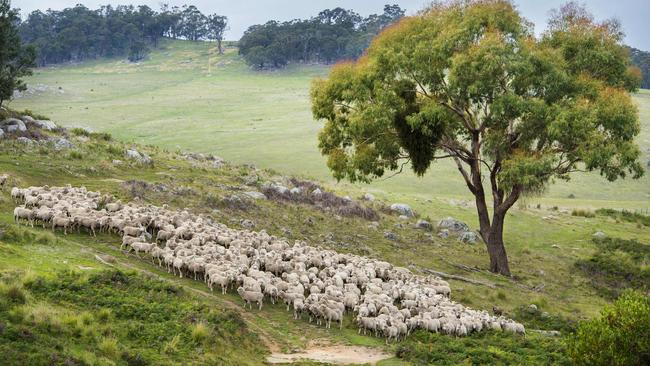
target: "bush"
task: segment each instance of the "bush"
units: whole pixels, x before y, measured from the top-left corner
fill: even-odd
[[[588,218],[592,218],[596,216],[592,211],[579,209],[574,209],[571,214],[573,215],[571,216],[579,216]]]
[[[600,215],[612,217],[616,219],[621,221],[625,221],[635,223],[639,223],[645,226],[650,226],[650,216],[641,214],[641,213],[632,212],[624,210],[620,211],[612,209],[599,209],[595,212]]]
[[[69,130],[70,132],[71,133],[76,136],[82,136],[89,137],[91,136],[91,132],[83,128],[73,128]]]
[[[594,287],[600,291],[604,296],[615,298],[626,288],[634,288],[647,292],[650,287],[650,268],[646,265],[650,260],[650,246],[638,242],[634,240],[626,240],[615,238],[606,238],[595,242],[599,250],[590,258],[586,260],[578,260],[575,265],[585,273]]]
[[[69,152],[69,157],[70,159],[81,160],[83,159],[83,155],[80,151],[74,150],[73,150]]]
[[[192,338],[195,342],[200,343],[207,339],[209,335],[210,331],[206,324],[202,322],[198,322],[200,323],[197,323],[192,326],[191,335]]]
[[[99,351],[105,356],[111,359],[116,359],[119,355],[119,348],[118,341],[114,338],[104,338],[99,342],[98,347]]]
[[[650,364],[650,304],[650,298],[637,291],[627,291],[612,305],[606,306],[601,312],[601,316],[579,324],[577,332],[568,339],[567,343],[568,353],[576,365],[602,366],[645,365]]]

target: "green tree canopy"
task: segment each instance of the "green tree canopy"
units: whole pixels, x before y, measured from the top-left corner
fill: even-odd
[[[0,0],[0,107],[4,101],[11,99],[15,90],[25,90],[26,87],[21,77],[31,75],[31,68],[35,66],[35,51],[33,47],[27,47],[23,46],[17,28],[20,21],[16,10],[11,8],[10,0]]]
[[[633,141],[640,129],[636,107],[628,94],[638,87],[638,72],[631,67],[627,50],[622,44],[622,34],[614,22],[599,23],[577,11],[583,9],[572,5],[561,9],[554,15],[548,31],[540,38],[535,37],[530,23],[523,19],[512,4],[505,0],[478,0],[438,3],[416,16],[405,18],[382,32],[359,61],[342,63],[334,67],[327,80],[315,80],[311,93],[314,116],[326,122],[319,136],[319,146],[336,178],[367,182],[399,168],[407,161],[416,174],[423,175],[435,160],[452,158],[471,193],[475,196],[481,236],[487,245],[492,272],[511,275],[502,236],[505,214],[523,194],[540,193],[552,179],[568,179],[570,173],[579,170],[598,171],[609,180],[627,176],[640,177],[644,171],[638,161],[639,150]],[[484,182],[491,191],[492,209],[488,210]]]

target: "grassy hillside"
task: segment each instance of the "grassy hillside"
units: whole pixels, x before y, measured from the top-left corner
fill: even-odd
[[[41,90],[12,102],[12,108],[36,110],[67,126],[82,126],[111,133],[119,139],[157,145],[172,149],[178,148],[214,153],[236,163],[250,163],[288,173],[324,180],[331,179],[317,146],[316,135],[321,125],[311,118],[308,94],[310,79],[327,75],[328,68],[323,66],[293,66],[281,71],[261,72],[249,70],[238,57],[236,49],[229,49],[224,56],[215,55],[209,44],[178,41],[167,41],[151,55],[151,59],[139,64],[131,64],[122,60],[108,60],[40,69],[27,81],[33,86],[41,86]],[[559,182],[551,186],[541,199],[532,197],[529,202],[572,207],[650,209],[650,175],[636,181],[628,180],[610,184],[596,174],[576,174],[571,182]],[[362,188],[379,194],[412,203],[435,198],[445,200],[469,197],[456,169],[448,162],[440,162],[422,180],[407,173]],[[644,151],[643,161],[650,161],[650,92],[641,92],[634,97],[639,106],[643,128],[639,141]],[[421,205],[420,212],[437,215],[428,205]],[[341,189],[349,189],[349,185],[341,183]]]
[[[198,363],[221,358],[238,364],[259,362],[264,346],[283,352],[308,348],[312,341],[347,345],[383,347],[417,364],[430,359],[435,347],[442,347],[449,353],[434,360],[441,365],[476,359],[481,362],[543,364],[549,362],[564,363],[561,339],[537,334],[532,329],[569,331],[576,320],[593,316],[621,287],[647,277],[645,266],[620,255],[626,247],[647,247],[650,238],[645,217],[634,218],[609,212],[576,216],[551,208],[515,208],[509,218],[508,243],[514,278],[508,279],[487,272],[487,253],[483,245],[462,244],[455,238],[440,238],[433,232],[413,229],[414,219],[406,222],[384,211],[382,202],[366,204],[380,213],[379,228],[372,228],[365,219],[340,217],[306,204],[265,200],[233,204],[227,197],[262,188],[264,182],[287,179],[273,171],[227,163],[219,168],[158,147],[147,147],[106,140],[105,135],[76,131],[64,133],[76,148],[59,152],[45,143],[29,146],[12,139],[0,140],[0,172],[10,176],[0,194],[0,280],[3,292],[15,285],[26,294],[26,303],[0,304],[0,325],[11,332],[0,332],[0,344],[32,342],[19,334],[36,334],[34,343],[13,353],[15,361],[31,349],[45,349],[38,357],[55,353],[59,359],[85,360],[86,364],[102,364],[104,359],[127,365],[124,359],[139,354],[151,364],[166,364],[183,357]],[[293,321],[282,305],[266,306],[262,312],[242,310],[242,302],[234,292],[225,296],[208,294],[204,283],[177,278],[152,265],[150,261],[124,255],[118,248],[119,238],[105,234],[93,239],[84,233],[54,236],[41,229],[19,227],[12,222],[11,212],[14,205],[9,196],[9,186],[52,185],[71,184],[153,204],[186,207],[234,227],[241,227],[241,219],[251,219],[257,229],[341,251],[384,259],[421,273],[433,269],[488,284],[451,280],[453,299],[474,308],[489,309],[496,305],[531,329],[527,338],[491,334],[459,339],[419,333],[401,343],[384,346],[381,339],[358,335],[350,317],[346,318],[343,330],[327,330],[302,320]],[[150,347],[160,351],[180,333],[177,351],[156,356],[129,327],[137,326],[148,332],[162,332],[144,319],[119,318],[110,330],[93,317],[86,320],[74,318],[109,306],[116,315],[123,306],[135,308],[149,302],[167,306],[187,309],[166,320],[174,331],[167,332]],[[134,287],[119,293],[120,282],[102,281],[112,269],[132,270],[168,281],[166,285],[140,278],[133,278]],[[464,219],[473,216],[472,210],[435,200],[426,204],[439,214],[428,219],[435,220],[448,215]],[[599,254],[602,247],[590,239],[593,231],[602,230],[612,237],[638,240]],[[150,154],[154,166],[143,166],[128,160],[119,165],[112,162],[124,158],[124,149],[132,147]],[[57,331],[76,332],[73,322],[87,322],[91,333],[65,341],[58,339]],[[192,339],[192,328],[203,322],[208,324],[209,335],[199,343]],[[110,359],[96,349],[104,340],[118,344]],[[226,337],[219,332],[221,320],[240,330]],[[71,325],[50,323],[51,318],[72,317]],[[225,355],[210,350],[213,344],[233,351]],[[84,284],[99,280],[103,285],[92,292]],[[42,308],[52,309],[41,322],[36,320]],[[113,256],[112,264],[102,263],[96,256]],[[395,232],[397,240],[384,238],[387,231]],[[532,302],[539,308],[531,314],[527,309]],[[115,296],[115,302],[107,304],[105,296]],[[181,290],[165,290],[169,284]],[[131,298],[130,291],[141,294]]]

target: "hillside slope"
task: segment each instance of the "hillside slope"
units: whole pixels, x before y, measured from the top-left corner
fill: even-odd
[[[293,65],[283,70],[268,72],[253,71],[246,67],[232,47],[222,56],[217,56],[212,44],[200,42],[166,41],[152,53],[150,60],[135,64],[120,60],[107,60],[39,69],[28,81],[32,90],[10,104],[15,109],[32,109],[46,114],[66,126],[82,126],[111,133],[118,139],[156,145],[171,149],[179,148],[217,154],[235,163],[249,163],[287,173],[332,182],[331,177],[318,151],[316,136],[321,125],[312,119],[308,97],[311,78],[327,76],[328,67],[317,65]],[[530,198],[531,202],[568,207],[649,209],[650,174],[639,180],[627,180],[611,184],[596,174],[575,174],[571,182],[557,182],[549,187],[542,198]],[[362,187],[375,193],[416,205],[421,213],[436,215],[436,209],[421,203],[429,199],[449,200],[469,197],[453,164],[442,161],[421,179],[407,173]],[[638,103],[643,127],[639,142],[643,149],[643,162],[650,161],[650,93],[644,90],[634,97]],[[341,189],[358,189],[342,182]]]
[[[118,365],[139,354],[153,364],[172,363],[181,357],[191,363],[221,358],[237,364],[258,364],[264,354],[262,340],[270,341],[278,352],[310,348],[311,342],[385,348],[414,363],[454,364],[474,359],[484,363],[539,364],[565,362],[560,338],[541,335],[532,329],[571,331],[574,321],[594,315],[625,283],[613,278],[614,282],[596,283],[603,269],[597,261],[586,270],[579,263],[589,263],[601,247],[590,238],[599,229],[611,237],[640,240],[646,246],[650,238],[645,222],[593,214],[578,217],[552,207],[517,207],[509,217],[508,246],[515,278],[508,279],[489,273],[484,245],[460,243],[456,237],[441,238],[431,229],[414,229],[417,218],[404,220],[386,210],[387,200],[362,203],[376,214],[377,224],[358,216],[368,211],[342,211],[336,205],[326,210],[307,201],[273,199],[253,200],[245,192],[265,190],[265,183],[278,182],[289,186],[303,184],[273,171],[229,163],[207,156],[180,153],[158,148],[114,141],[110,136],[79,130],[47,132],[31,126],[21,137],[12,135],[0,141],[0,174],[7,174],[0,201],[0,225],[5,234],[0,240],[0,276],[4,294],[14,285],[26,293],[26,303],[0,303],[0,323],[10,325],[12,332],[0,333],[3,343],[15,350],[9,341],[33,346],[16,350],[14,361],[35,349],[44,349],[41,358],[57,352],[57,360],[65,361],[67,357],[90,364],[101,364],[109,356],[95,351],[101,342]],[[525,337],[488,333],[459,339],[420,332],[399,343],[385,346],[383,339],[358,335],[351,318],[346,318],[343,329],[325,329],[303,320],[292,320],[282,305],[266,306],[262,312],[244,310],[237,294],[206,296],[204,283],[176,278],[148,262],[120,253],[118,237],[103,234],[93,238],[84,233],[54,236],[43,229],[18,227],[10,217],[14,205],[9,194],[10,186],[51,185],[69,184],[116,195],[122,199],[188,209],[239,229],[253,224],[255,229],[329,248],[385,260],[423,274],[432,270],[460,276],[450,280],[453,299],[471,307],[490,310],[494,305],[532,330]],[[115,268],[157,276],[184,290],[180,292],[145,279],[133,279],[133,293],[151,287],[152,303],[187,309],[167,321],[178,332],[166,332],[153,347],[161,350],[180,333],[176,351],[157,356],[127,331],[136,319],[119,318],[126,329],[111,331],[93,316],[82,319],[83,312],[99,312],[98,301],[110,294],[120,302],[108,306],[115,315],[132,300],[142,304],[127,293],[115,293],[110,267],[95,256],[115,257]],[[47,319],[68,316],[88,325],[90,333],[72,343],[51,336],[60,326]],[[427,220],[436,221],[449,215],[463,219],[473,216],[472,210],[461,205],[451,206],[447,201],[426,202],[438,212]],[[129,148],[150,155],[153,164],[140,164],[124,155]],[[193,337],[193,326],[207,321],[210,331],[199,343]],[[98,293],[87,293],[87,281],[103,283]],[[211,351],[212,344],[233,352],[225,354]],[[43,318],[37,311],[45,307],[52,310]],[[139,327],[145,330],[154,325],[145,320]],[[364,192],[350,188],[355,200]],[[25,334],[36,334],[36,343],[25,343],[31,338]],[[239,331],[221,335],[220,328]],[[63,331],[77,332],[63,323]],[[87,273],[61,274],[60,270]],[[331,191],[331,185],[322,185],[322,190]],[[68,312],[81,313],[77,319]],[[529,311],[531,302],[538,310]]]

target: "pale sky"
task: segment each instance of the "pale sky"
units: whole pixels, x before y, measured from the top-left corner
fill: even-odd
[[[354,10],[364,16],[373,13],[381,13],[385,3],[398,4],[410,14],[414,13],[429,4],[431,0],[165,0],[27,0],[12,0],[12,6],[21,9],[23,15],[37,9],[45,10],[49,8],[57,10],[80,3],[94,10],[100,5],[145,4],[157,10],[161,2],[165,2],[171,5],[195,5],[204,13],[217,13],[229,17],[230,30],[226,35],[227,40],[238,40],[249,25],[264,23],[269,20],[278,20],[282,21],[313,16],[323,9],[341,7]],[[621,21],[627,37],[626,44],[650,52],[650,0],[581,0],[598,19],[615,17]],[[537,32],[544,30],[550,9],[559,7],[566,0],[514,0],[523,15],[535,23]]]

